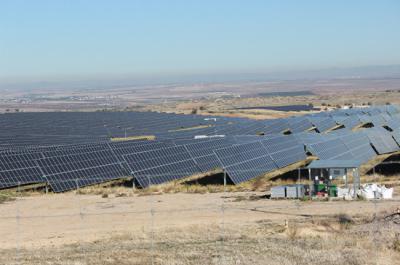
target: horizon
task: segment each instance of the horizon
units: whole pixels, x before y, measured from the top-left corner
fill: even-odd
[[[8,89],[13,88],[21,90],[34,90],[42,88],[47,89],[51,88],[60,89],[99,88],[103,89],[121,87],[131,87],[173,85],[213,84],[246,83],[289,81],[302,81],[307,80],[311,81],[324,80],[349,79],[396,79],[400,78],[400,64],[398,65],[386,65],[345,68],[331,68],[311,70],[261,73],[224,73],[181,75],[160,75],[136,76],[128,74],[124,75],[104,76],[100,77],[96,76],[85,76],[61,78],[52,78],[32,80],[0,80],[0,89]]]

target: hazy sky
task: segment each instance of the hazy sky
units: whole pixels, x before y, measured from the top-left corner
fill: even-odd
[[[153,1],[149,0],[134,1],[68,0],[29,1],[0,0],[0,79],[64,77],[62,76],[101,76],[125,74],[144,75],[241,73],[317,69],[321,68],[400,64],[400,1],[372,0],[334,0],[330,1],[240,0],[184,0],[180,1],[166,0]]]

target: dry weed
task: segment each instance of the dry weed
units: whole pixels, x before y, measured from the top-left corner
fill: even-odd
[[[293,241],[294,240],[296,240],[299,236],[299,231],[298,226],[294,223],[290,222],[289,221],[288,226],[286,230],[286,233],[288,238]]]

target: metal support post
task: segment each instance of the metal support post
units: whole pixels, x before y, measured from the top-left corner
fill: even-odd
[[[298,184],[300,183],[301,175],[301,171],[299,167],[298,169]]]
[[[313,184],[311,174],[311,170],[309,167],[308,171],[309,177],[309,196],[310,200],[312,198],[313,188]]]

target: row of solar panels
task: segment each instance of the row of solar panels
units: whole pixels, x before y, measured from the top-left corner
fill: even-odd
[[[173,134],[169,133],[156,133],[157,138],[162,139],[168,139],[192,137],[196,135],[262,135],[296,133],[312,131],[323,133],[330,132],[335,129],[342,128],[342,130],[352,130],[363,125],[370,124],[375,127],[379,127],[386,126],[394,129],[400,127],[400,115],[391,116],[391,119],[385,120],[379,115],[375,116],[361,117],[355,116],[347,117],[340,119],[335,116],[336,120],[332,117],[302,117],[298,118],[282,119],[271,121],[252,121],[242,122],[239,124],[232,124],[216,126],[198,130],[182,132],[177,132]]]
[[[143,187],[166,182],[219,168],[223,168],[234,183],[239,183],[307,159],[306,151],[323,160],[357,160],[365,163],[377,155],[399,151],[400,135],[399,131],[391,133],[384,129],[371,128],[358,132],[345,131],[337,134],[302,133],[285,136],[281,135],[261,136],[242,136],[204,139],[200,140],[188,139],[181,139],[162,141],[134,141],[51,147],[19,151],[3,151],[0,155],[0,187],[4,188],[26,184],[47,182],[55,192],[61,192],[85,186],[131,176]]]
[[[158,184],[204,172],[217,168],[225,167],[225,161],[246,161],[246,157],[232,157],[228,159],[223,153],[227,152],[232,154],[229,148],[246,148],[246,144],[239,144],[242,139],[233,137],[197,140],[189,139],[185,140],[165,141],[126,142],[68,146],[46,149],[24,151],[4,152],[0,153],[0,187],[4,188],[26,184],[48,182],[55,192],[60,192],[88,185],[130,176],[134,176],[136,180],[143,188],[153,184]],[[271,169],[276,169],[305,158],[304,146],[297,142],[294,137],[281,136],[279,149],[269,138],[257,143],[262,144],[264,155],[271,156],[274,165]],[[246,180],[245,178],[238,178],[233,172],[231,176],[233,182],[237,183]],[[296,157],[291,157],[294,146],[296,141]],[[281,151],[287,151],[289,156],[281,155]],[[240,166],[240,163],[236,163],[228,166]]]
[[[0,147],[7,148],[18,146],[42,146],[85,143],[96,141],[100,142],[113,137],[118,137],[144,135],[154,135],[159,139],[191,138],[197,135],[238,135],[277,134],[285,132],[297,133],[313,130],[322,133],[330,131],[340,126],[350,130],[362,125],[369,123],[376,127],[385,126],[397,129],[400,125],[400,116],[398,107],[389,105],[383,106],[333,111],[282,119],[258,121],[240,118],[216,117],[208,117],[197,115],[189,115],[148,112],[103,112],[75,113],[71,112],[53,113],[24,113],[0,115]],[[191,130],[185,130],[189,128],[198,128]]]
[[[26,135],[28,140],[32,138],[31,144],[37,144],[34,140],[44,135],[55,139],[65,137],[73,136],[77,138],[82,137],[121,137],[135,135],[147,135],[155,132],[164,133],[185,128],[208,125],[224,124],[238,119],[225,118],[221,117],[217,120],[198,115],[188,115],[167,113],[145,112],[81,112],[77,113],[71,112],[51,113],[21,113],[0,115],[0,127],[3,129],[0,133],[0,139],[5,138],[11,141],[15,136],[21,138]],[[14,143],[18,143],[22,139],[17,139]]]

